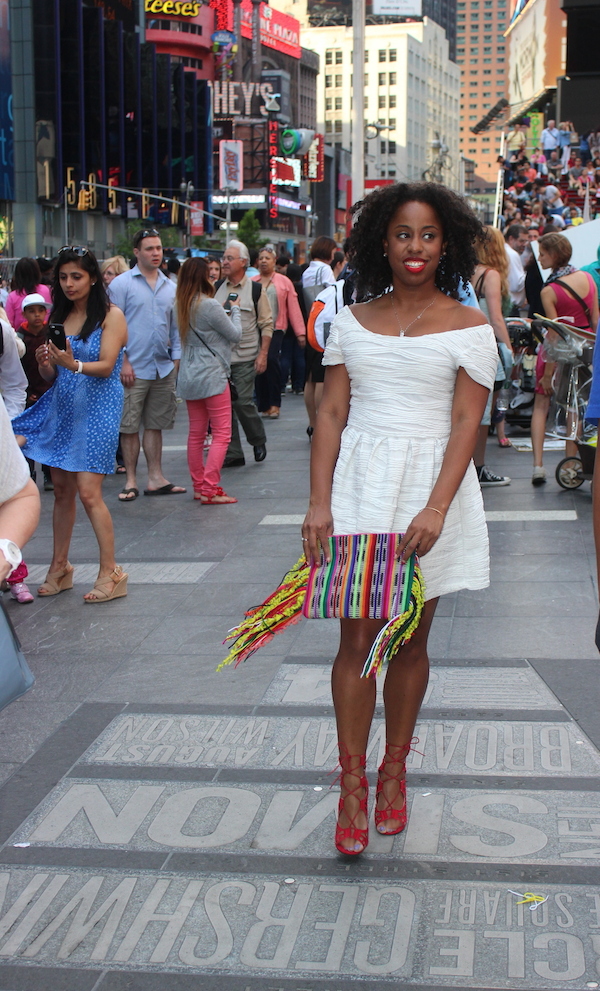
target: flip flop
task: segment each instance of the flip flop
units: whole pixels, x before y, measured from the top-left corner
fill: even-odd
[[[155,490],[144,490],[144,496],[157,496],[175,494],[184,494],[186,491],[185,487],[177,486],[171,483],[167,483],[167,484]]]
[[[129,488],[125,488],[119,493],[118,497],[119,501],[124,502],[132,502],[136,500],[139,495],[139,490],[133,486]]]

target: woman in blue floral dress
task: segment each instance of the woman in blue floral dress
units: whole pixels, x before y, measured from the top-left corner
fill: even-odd
[[[73,587],[74,569],[67,560],[76,512],[76,495],[80,498],[98,540],[100,556],[99,574],[93,589],[83,597],[86,603],[104,602],[127,594],[127,576],[115,562],[113,522],[102,495],[103,476],[113,471],[123,400],[123,389],[120,379],[123,349],[127,341],[127,326],[122,310],[110,304],[96,258],[87,248],[66,246],[59,253],[53,290],[54,304],[50,322],[64,324],[67,350],[61,351],[49,340],[35,352],[40,374],[53,385],[34,405],[13,420],[13,428],[26,456],[51,466],[55,500],[53,523],[54,547],[52,561],[45,581],[37,591],[40,596],[54,595]]]

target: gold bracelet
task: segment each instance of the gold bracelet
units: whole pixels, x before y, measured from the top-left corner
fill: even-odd
[[[427,506],[423,508],[425,509],[423,510],[430,510],[435,512],[440,515],[444,520],[445,518],[445,513],[433,507]]]

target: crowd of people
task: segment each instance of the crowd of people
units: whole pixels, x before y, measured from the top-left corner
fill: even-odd
[[[362,301],[354,260],[332,239],[322,235],[311,244],[309,261],[301,267],[269,245],[252,254],[242,241],[230,240],[221,257],[165,258],[159,230],[147,227],[134,234],[131,261],[119,255],[98,261],[87,247],[65,246],[52,263],[25,257],[16,264],[11,289],[4,294],[0,390],[34,482],[40,469],[45,491],[54,491],[54,552],[40,596],[57,594],[73,586],[73,570],[68,555],[78,496],[90,520],[99,547],[99,572],[94,588],[84,596],[86,603],[106,602],[127,593],[127,577],[115,560],[113,520],[101,494],[104,475],[115,472],[124,476],[119,503],[131,503],[140,496],[139,459],[143,450],[148,476],[142,492],[148,497],[185,495],[186,485],[166,477],[162,467],[163,431],[173,429],[179,402],[185,402],[189,422],[187,458],[193,498],[204,505],[234,504],[238,499],[222,487],[222,470],[246,465],[244,437],[257,464],[267,457],[266,419],[279,420],[286,389],[304,396],[309,441],[313,437],[324,388],[323,349],[309,332],[311,307],[332,288],[336,308]],[[457,288],[457,300],[482,312],[495,337],[498,355],[495,379],[481,418],[474,451],[475,472],[481,487],[509,485],[512,479],[494,472],[484,463],[489,433],[494,430],[500,447],[511,447],[497,397],[511,375],[513,356],[506,318],[541,312],[596,331],[600,272],[579,272],[570,265],[570,242],[550,223],[536,230],[537,218],[551,219],[559,208],[535,197],[547,158],[540,152],[532,156],[539,179],[523,183],[521,206],[515,218],[512,201],[515,185],[508,187],[501,229],[483,227],[474,244],[474,266]],[[533,485],[544,484],[543,444],[555,368],[539,351],[536,393],[532,422]],[[18,602],[33,601],[24,561],[6,581]],[[516,186],[524,167],[524,148],[516,148],[505,167],[514,172]],[[544,285],[531,244],[535,230],[541,266],[551,271]],[[571,164],[565,152],[561,160],[565,168]]]

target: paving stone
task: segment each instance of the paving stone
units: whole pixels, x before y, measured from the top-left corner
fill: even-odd
[[[528,708],[551,709],[560,708],[560,704],[536,673],[530,669],[521,670],[512,668],[472,669],[465,671],[454,668],[437,667],[430,672],[429,684],[423,702],[426,706],[496,708],[496,707],[520,709]],[[326,704],[330,702],[330,667],[326,666],[288,664],[279,671],[264,697],[263,703],[289,705]],[[382,690],[381,679],[378,690]]]
[[[82,757],[82,763],[121,764],[126,767],[208,767],[321,770],[331,770],[337,757],[334,719],[285,716],[177,716],[166,712],[160,713],[118,715]],[[420,740],[407,762],[407,768],[433,774],[532,775],[598,775],[600,771],[600,754],[574,723],[452,721],[419,720],[415,732]],[[385,743],[383,719],[375,719],[368,749],[369,766],[377,767],[383,758]]]
[[[136,972],[201,975],[202,987],[226,988],[228,975],[262,976],[264,991],[277,991],[279,977],[305,979],[296,989],[338,989],[338,978],[363,979],[376,989],[379,980],[394,979],[393,987],[424,986],[508,988],[582,987],[584,978],[596,973],[600,897],[592,887],[574,891],[568,886],[548,885],[541,890],[547,900],[532,913],[506,885],[443,881],[347,880],[335,877],[231,876],[201,874],[195,878],[169,873],[63,871],[14,868],[4,876],[7,893],[1,924],[0,958],[13,965],[14,974],[27,963],[46,968],[82,968],[129,973],[131,983],[105,984],[108,988],[143,987],[134,982]],[[188,986],[173,982],[170,989]]]
[[[143,562],[123,563],[122,567],[129,575],[128,584],[172,585],[177,584],[195,584],[202,579],[213,566],[215,562],[181,561],[155,561],[151,563]],[[75,572],[74,583],[92,586],[98,575],[98,564],[78,564],[74,561]],[[30,565],[29,570],[29,579],[33,585],[39,584],[44,581],[48,569],[47,565]]]

